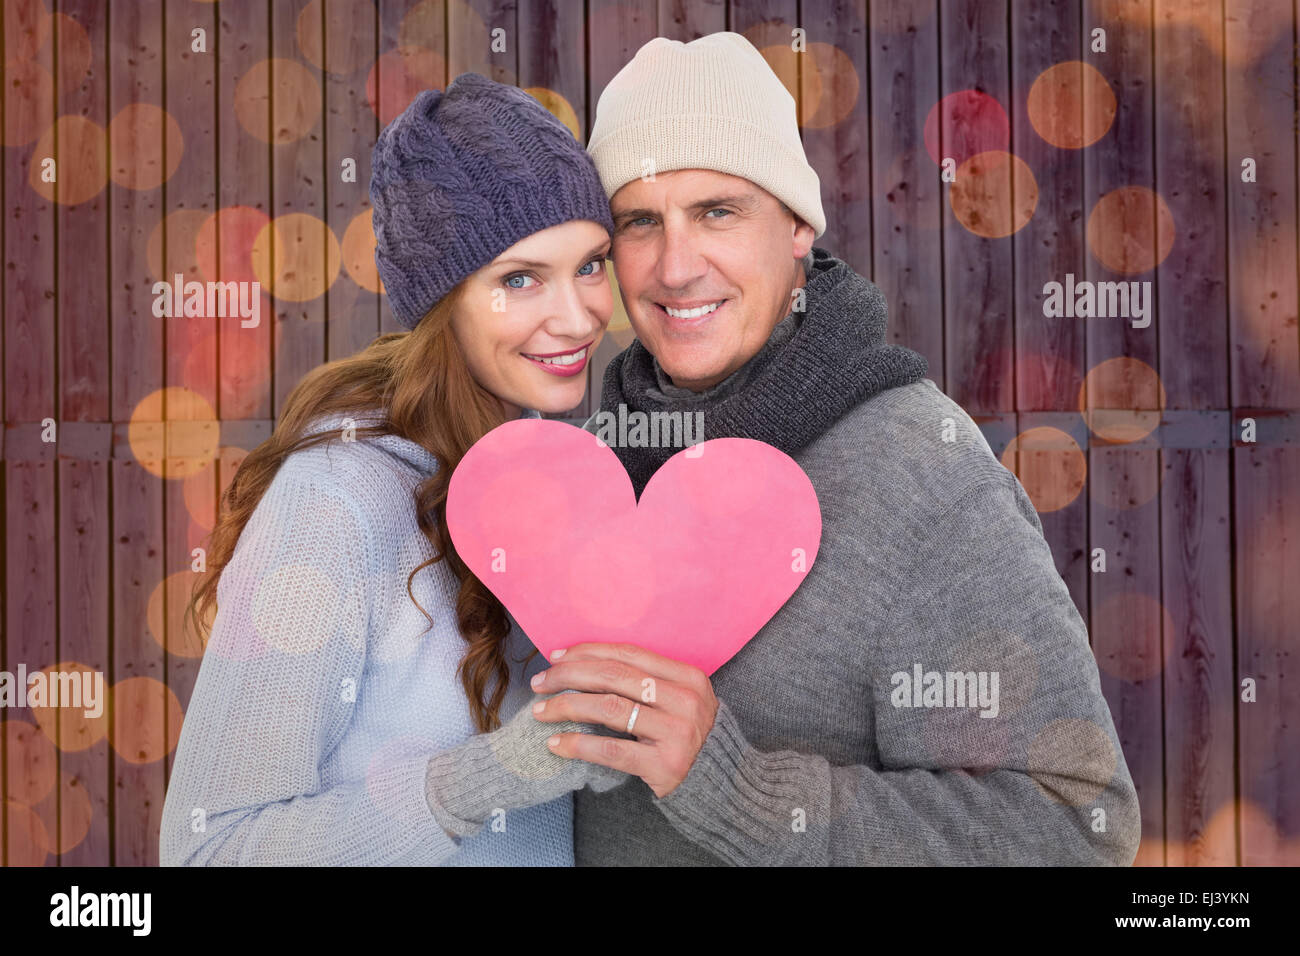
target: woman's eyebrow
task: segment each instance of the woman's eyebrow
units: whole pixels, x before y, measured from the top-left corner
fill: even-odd
[[[497,266],[514,265],[521,265],[528,268],[543,270],[551,268],[553,264],[518,258],[512,258],[498,261]],[[583,262],[601,253],[608,244],[608,239],[593,247],[583,258]]]

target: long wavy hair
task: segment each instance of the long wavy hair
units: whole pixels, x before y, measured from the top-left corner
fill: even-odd
[[[240,535],[285,458],[294,451],[342,438],[340,430],[310,436],[304,430],[316,416],[344,412],[374,415],[377,408],[387,410],[383,423],[354,429],[357,438],[391,433],[419,444],[437,457],[438,469],[415,489],[414,505],[420,529],[432,545],[433,556],[415,568],[407,578],[407,594],[432,625],[433,620],[415,598],[410,583],[422,568],[443,560],[460,584],[455,607],[459,631],[468,645],[457,671],[480,733],[500,727],[499,709],[508,687],[510,668],[503,644],[510,625],[503,605],[466,566],[454,548],[446,523],[446,500],[451,473],[474,442],[505,420],[500,403],[474,380],[451,331],[451,318],[465,288],[463,281],[430,310],[410,332],[383,333],[354,356],[322,364],[306,375],[289,394],[271,436],[247,455],[222,496],[208,546],[207,569],[197,582],[186,612],[189,624],[205,645],[210,623],[215,620],[218,580],[233,554]]]

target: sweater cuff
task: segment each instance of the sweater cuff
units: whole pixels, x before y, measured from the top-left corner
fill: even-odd
[[[664,798],[652,798],[654,804],[677,830],[696,844],[735,865],[760,865],[769,861],[790,838],[794,813],[799,803],[800,755],[789,751],[767,754],[756,749],[748,742],[730,709],[720,700],[714,724],[685,779]]]
[[[405,828],[413,828],[420,845],[436,848],[436,856],[440,859],[455,851],[457,844],[444,830],[435,818],[426,798],[427,754],[404,758],[369,772],[366,778],[367,794],[386,819]],[[412,834],[409,829],[405,835],[409,838]]]

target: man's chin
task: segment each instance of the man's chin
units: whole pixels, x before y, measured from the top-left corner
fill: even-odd
[[[660,366],[673,384],[678,387],[696,391],[703,391],[720,381],[720,371],[712,367],[702,367],[685,364],[666,364],[660,359]]]

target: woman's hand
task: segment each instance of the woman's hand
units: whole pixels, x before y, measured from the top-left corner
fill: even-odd
[[[563,757],[547,748],[546,740],[557,728],[539,721],[526,703],[513,717],[495,731],[472,736],[462,744],[432,756],[426,775],[426,797],[432,812],[447,834],[457,838],[475,834],[494,812],[531,806],[550,801],[587,785],[599,793],[624,783],[629,775],[607,766]],[[602,733],[601,727],[567,722],[563,728],[576,737]]]
[[[572,721],[599,724],[624,735],[635,708],[636,716],[631,733],[634,739],[568,732],[552,737],[551,749],[556,755],[597,763],[640,777],[660,799],[671,793],[687,775],[712,728],[719,705],[708,676],[699,668],[626,643],[585,642],[551,654],[552,667],[533,677],[533,690],[541,695],[576,689],[533,704],[535,714],[540,721]]]

